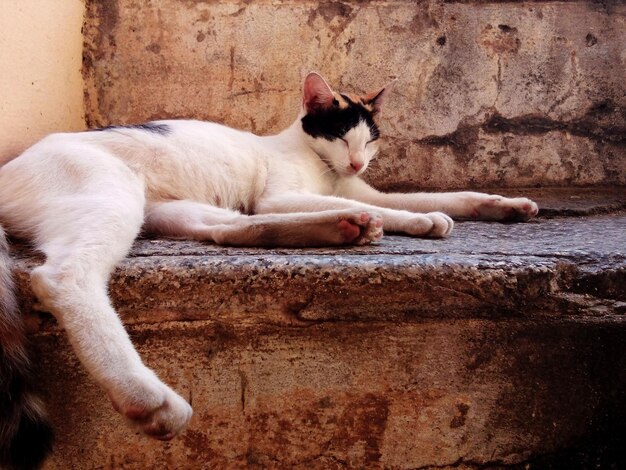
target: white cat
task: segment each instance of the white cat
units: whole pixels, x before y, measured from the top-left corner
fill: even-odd
[[[136,126],[115,126],[88,132],[50,135],[0,169],[0,222],[11,235],[28,239],[46,256],[46,263],[32,271],[32,289],[42,305],[54,315],[66,331],[79,359],[110,397],[115,408],[148,435],[169,440],[183,429],[192,415],[191,407],[142,363],[108,298],[107,285],[111,272],[128,251],[140,230],[165,236],[247,246],[316,246],[371,243],[382,238],[383,229],[421,237],[446,237],[454,227],[451,217],[498,220],[511,219],[525,220],[537,214],[537,204],[525,198],[512,199],[471,192],[424,194],[385,194],[374,189],[359,178],[377,152],[379,141],[377,121],[387,89],[362,96],[335,93],[321,76],[313,72],[305,78],[301,113],[293,124],[278,135],[261,137],[213,123],[193,121],[159,121]],[[5,465],[20,460],[18,442],[33,426],[23,430],[24,415],[47,437],[48,429],[34,395],[26,393],[0,415],[12,427],[0,435],[0,455]],[[12,358],[11,345],[22,342],[21,326],[15,311],[4,251],[0,245],[0,293],[4,299],[0,304],[1,352],[19,380],[29,367]],[[0,393],[7,396],[6,385]]]

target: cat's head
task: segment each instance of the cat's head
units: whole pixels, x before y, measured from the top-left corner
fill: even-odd
[[[361,96],[335,92],[319,74],[312,72],[307,75],[303,88],[303,115],[301,122],[309,144],[316,153],[340,175],[347,176],[363,173],[378,150],[380,132],[376,120],[380,114],[383,101],[389,87]]]

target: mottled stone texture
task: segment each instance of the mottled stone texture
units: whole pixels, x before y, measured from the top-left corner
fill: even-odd
[[[46,468],[60,470],[98,468],[120,469],[279,468],[289,469],[370,468],[408,469],[464,463],[471,466],[519,463],[566,447],[571,456],[578,447],[614,453],[619,434],[624,435],[625,406],[626,321],[571,317],[539,320],[450,320],[435,322],[362,322],[289,325],[250,325],[228,322],[204,321],[130,327],[131,336],[146,362],[193,404],[195,414],[186,433],[166,444],[135,434],[112,409],[105,396],[84,373],[63,336],[49,334],[37,338],[50,397],[50,408],[57,435],[56,451]]]
[[[84,65],[88,122],[92,126],[174,117],[210,119],[263,134],[276,132],[290,123],[298,113],[300,81],[307,70],[319,70],[341,89],[361,92],[379,87],[392,78],[398,77],[381,124],[388,139],[369,176],[380,188],[436,188],[505,186],[626,184],[626,6],[618,2],[527,2],[355,1],[180,1],[88,0]]]
[[[192,403],[196,414],[184,435],[167,444],[146,439],[126,427],[101,391],[86,376],[56,324],[46,314],[29,316],[58,441],[47,469],[120,468],[293,468],[304,469],[365,468],[410,469],[436,467],[487,468],[524,463],[520,468],[577,468],[581,461],[589,468],[625,468],[622,442],[626,428],[626,215],[612,214],[574,218],[541,219],[525,224],[460,223],[450,240],[422,240],[388,236],[377,246],[336,249],[295,250],[226,248],[195,242],[140,239],[112,278],[110,293],[145,361]],[[30,269],[40,261],[24,247],[15,246],[16,273],[25,312],[33,305],[26,278]]]

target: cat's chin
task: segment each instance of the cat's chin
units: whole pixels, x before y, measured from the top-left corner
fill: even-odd
[[[350,169],[352,170],[344,170],[344,173],[343,171],[342,176],[349,177],[356,177],[361,175],[364,173],[364,169],[362,169],[357,171]]]
[[[363,173],[365,169],[366,168],[364,168],[357,170],[354,169],[349,167],[338,167],[334,165],[333,164],[333,169],[337,175],[341,176],[342,177],[352,177],[357,176]]]

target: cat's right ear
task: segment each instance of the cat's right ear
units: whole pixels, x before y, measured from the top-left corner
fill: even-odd
[[[322,76],[315,72],[310,72],[305,79],[303,87],[303,107],[307,113],[314,113],[323,110],[328,109],[333,106],[335,98],[332,90]]]

